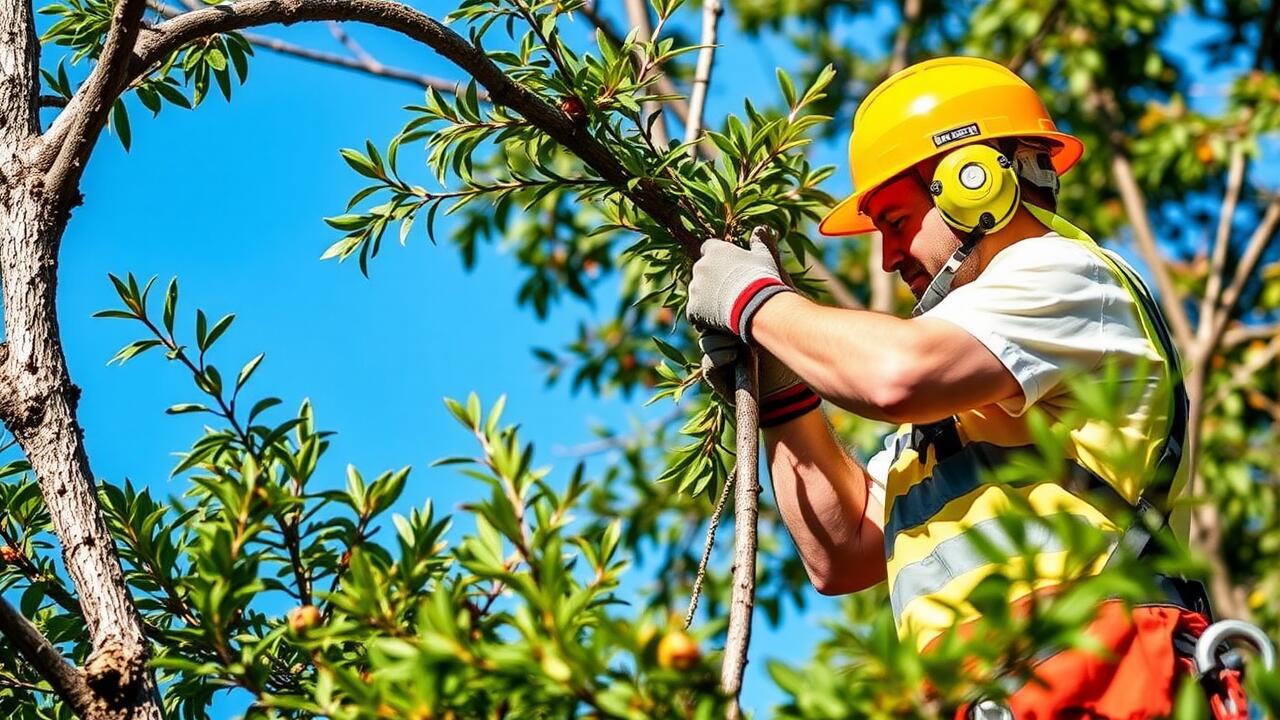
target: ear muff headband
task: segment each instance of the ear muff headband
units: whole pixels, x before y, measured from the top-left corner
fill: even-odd
[[[935,204],[947,224],[965,234],[980,232],[984,234],[997,231],[1002,228],[1012,219],[1021,200],[1018,179],[1011,160],[994,148],[980,143],[961,147],[947,154],[938,164],[929,187]]]

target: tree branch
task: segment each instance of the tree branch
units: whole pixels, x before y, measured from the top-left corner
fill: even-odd
[[[701,134],[706,101],[714,60],[719,18],[724,11],[720,0],[704,0],[702,20],[701,48],[698,53],[690,101],[689,115],[685,127],[684,143],[691,143],[697,140]],[[697,155],[696,147],[690,147],[690,154]]]
[[[1270,241],[1276,234],[1277,226],[1280,222],[1280,195],[1276,195],[1268,204],[1261,220],[1250,239],[1236,267],[1231,282],[1226,288],[1214,312],[1211,332],[1207,335],[1209,347],[1213,347],[1221,335],[1244,287],[1252,275],[1253,271]]]
[[[734,548],[730,610],[720,685],[730,700],[726,718],[734,720],[740,717],[739,697],[749,649],[754,603],[757,548],[758,498],[760,491],[758,472],[759,412],[757,402],[758,357],[754,350],[749,350],[735,366],[736,437],[735,441],[736,465]]]
[[[67,663],[60,652],[23,616],[4,598],[0,596],[0,630],[19,654],[46,680],[61,699],[81,718],[91,717],[94,710],[94,695],[81,672]]]
[[[645,178],[629,190],[626,186],[634,178],[608,148],[556,108],[507,75],[483,51],[437,21],[408,6],[388,0],[298,0],[286,4],[268,0],[242,0],[231,5],[220,5],[182,14],[148,30],[141,38],[128,76],[139,77],[176,50],[193,41],[209,35],[268,24],[332,20],[357,21],[396,31],[428,46],[473,76],[489,93],[492,102],[513,109],[573,153],[628,196],[636,206],[672,234],[690,260],[698,258],[701,229],[695,233],[680,214],[677,201],[654,181]]]
[[[52,192],[55,205],[60,205],[63,212],[79,202],[76,189],[86,163],[114,102],[129,80],[129,61],[147,7],[146,0],[118,0],[113,11],[111,25],[94,69],[51,128],[47,136],[58,139],[53,144],[57,152],[46,174],[46,185]]]
[[[1166,260],[1159,251],[1149,219],[1145,198],[1133,175],[1132,168],[1126,153],[1117,145],[1113,145],[1112,174],[1134,233],[1137,248],[1152,273],[1160,295],[1159,300],[1176,340],[1181,347],[1190,347],[1193,337],[1186,311],[1182,304],[1181,296],[1173,284]]]
[[[1206,290],[1202,299],[1197,330],[1197,341],[1202,345],[1201,352],[1208,356],[1214,349],[1204,344],[1215,329],[1216,308],[1221,297],[1225,267],[1231,235],[1232,224],[1243,187],[1246,160],[1242,143],[1235,143],[1232,148],[1229,164],[1227,185],[1223,198],[1208,274]]]

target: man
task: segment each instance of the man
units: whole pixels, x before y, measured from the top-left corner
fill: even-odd
[[[1014,546],[997,516],[1017,504],[1049,520],[1067,516],[1112,534],[1132,552],[1144,550],[1150,538],[1139,522],[1128,531],[1133,507],[1164,509],[1184,482],[1185,399],[1176,356],[1158,311],[1132,269],[1054,213],[1059,179],[1083,154],[1081,141],[1057,130],[1034,89],[1001,65],[974,58],[941,58],[904,69],[868,94],[855,115],[849,155],[856,193],[833,209],[819,227],[827,236],[881,232],[884,271],[898,273],[919,301],[913,319],[819,306],[790,290],[762,233],[753,234],[750,250],[716,240],[706,242],[689,286],[688,315],[703,330],[704,366],[711,376],[731,365],[739,339],[760,349],[761,422],[777,504],[814,585],[824,594],[850,593],[886,580],[899,632],[924,649],[945,630],[977,618],[965,599],[979,581],[1002,567],[976,548]],[[1131,621],[1118,605],[1102,607],[1090,631],[1116,654],[1112,657],[1061,652],[1039,666],[1048,687],[1029,683],[1006,703],[1013,717],[1144,717],[1167,715],[1185,658],[1174,652],[1175,636],[1196,635],[1205,627],[1207,607],[1184,585],[1171,579],[1169,594],[1135,610]],[[1033,441],[1027,413],[1032,409],[1068,431],[1068,476],[1001,484],[988,474]],[[903,425],[865,466],[840,447],[819,408],[819,397],[862,416]],[[1100,373],[1110,364],[1118,368],[1126,392],[1112,418],[1081,418],[1067,378]],[[1079,575],[1057,535],[1027,530],[1027,539],[1039,547],[1034,584],[1009,599],[1016,604]],[[1098,573],[1108,558],[1101,557],[1085,573]]]

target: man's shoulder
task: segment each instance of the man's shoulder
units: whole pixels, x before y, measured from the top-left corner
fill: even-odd
[[[1107,264],[1102,255],[1102,250],[1090,243],[1072,239],[1051,232],[1045,235],[1025,238],[1014,243],[1003,249],[991,260],[988,269],[999,270],[1024,269],[1038,269],[1049,272],[1087,268],[1108,268]]]

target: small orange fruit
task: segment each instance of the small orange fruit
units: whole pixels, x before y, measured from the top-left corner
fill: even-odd
[[[700,652],[696,641],[685,632],[677,630],[666,633],[660,641],[657,650],[657,656],[659,665],[664,668],[680,671],[686,671],[695,666],[700,657]]]

